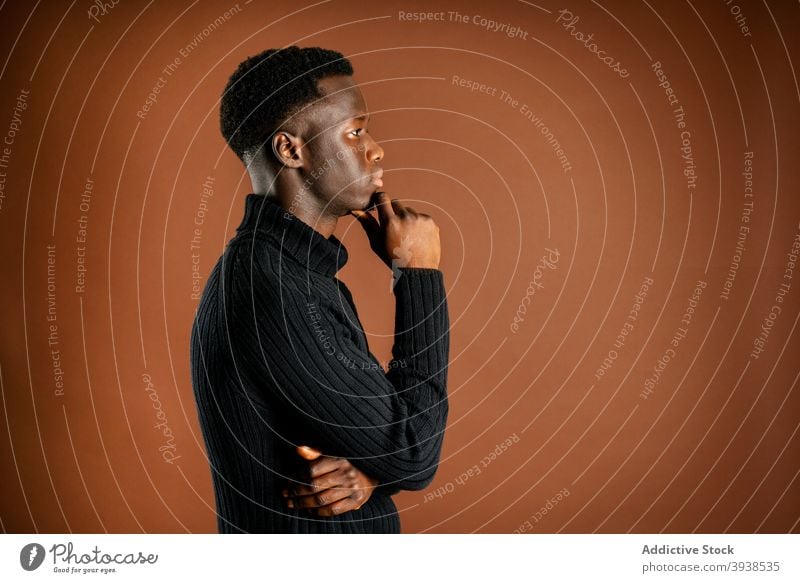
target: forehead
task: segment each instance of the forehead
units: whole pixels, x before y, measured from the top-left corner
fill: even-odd
[[[324,97],[314,104],[309,112],[318,123],[328,126],[343,123],[354,118],[368,114],[365,101],[361,92],[351,76],[333,75],[321,79],[316,83]]]

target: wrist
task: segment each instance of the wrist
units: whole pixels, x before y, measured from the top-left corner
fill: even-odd
[[[401,267],[409,268],[428,269],[439,269],[439,263],[432,261],[411,261],[407,264]]]

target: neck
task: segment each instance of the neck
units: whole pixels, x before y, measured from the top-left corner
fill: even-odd
[[[285,210],[292,213],[300,220],[314,229],[324,237],[328,238],[334,233],[338,221],[338,217],[325,214],[315,203],[310,195],[302,195],[298,193],[287,194],[279,192],[265,192],[259,193],[274,199]]]
[[[334,233],[339,217],[325,212],[326,208],[313,193],[302,189],[302,185],[293,173],[285,172],[280,173],[274,178],[265,173],[255,173],[251,172],[251,180],[253,188],[253,193],[267,196],[274,200],[285,210],[294,214],[297,218],[317,231],[324,237],[328,238]]]

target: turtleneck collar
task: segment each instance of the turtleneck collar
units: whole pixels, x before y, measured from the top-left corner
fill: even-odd
[[[257,231],[267,234],[279,245],[286,257],[290,257],[306,268],[331,277],[344,266],[348,258],[347,250],[341,241],[333,235],[327,238],[290,212],[279,205],[277,199],[272,196],[251,193],[246,196],[244,217],[236,232]]]

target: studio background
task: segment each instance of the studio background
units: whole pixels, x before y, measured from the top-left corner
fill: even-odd
[[[290,44],[337,49],[351,60],[371,113],[370,132],[385,150],[385,191],[434,216],[441,228],[442,259],[452,323],[449,422],[439,471],[430,489],[395,496],[404,532],[799,532],[798,356],[799,273],[795,265],[800,223],[798,192],[798,3],[789,2],[394,2],[241,2],[2,3],[0,135],[0,241],[3,281],[0,291],[0,461],[3,479],[0,515],[3,532],[215,532],[214,497],[190,383],[189,333],[200,290],[242,215],[250,180],[218,130],[218,100],[227,78],[245,57]],[[373,353],[384,363],[391,358],[394,309],[390,272],[371,252],[359,224],[347,217],[336,228],[351,257],[339,275],[352,289]],[[406,13],[441,12],[440,20],[413,21]]]

